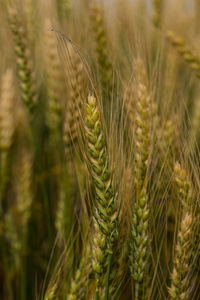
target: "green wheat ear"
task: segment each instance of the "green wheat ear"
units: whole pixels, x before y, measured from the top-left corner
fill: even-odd
[[[103,18],[103,12],[100,6],[96,4],[91,6],[91,24],[93,28],[95,40],[96,53],[98,62],[99,73],[101,84],[103,91],[103,96],[108,98],[108,100],[111,100],[111,94],[113,89],[112,76],[113,76],[112,65],[109,59],[108,53],[107,36],[106,38],[105,26]]]
[[[153,23],[155,27],[160,28],[162,23],[162,19],[163,7],[163,0],[154,0],[153,2],[154,8]]]
[[[96,197],[94,212],[94,232],[92,242],[93,245],[92,250],[92,266],[94,271],[97,275],[97,282],[98,284],[101,275],[105,274],[105,267],[108,257],[110,264],[113,251],[113,247],[118,234],[117,227],[118,218],[116,204],[116,195],[113,186],[112,178],[105,135],[103,128],[103,123],[101,119],[100,108],[94,96],[89,96],[88,101],[85,107],[85,133],[88,151],[88,164],[95,187]],[[97,285],[97,295],[99,292],[99,286]]]
[[[15,44],[14,46],[16,58],[17,68],[18,66],[19,85],[21,90],[21,97],[29,112],[31,117],[36,104],[36,98],[35,87],[33,77],[33,72],[31,66],[31,59],[28,53],[27,39],[24,28],[19,17],[16,9],[8,5],[8,19],[10,24],[10,28],[13,34],[13,39]]]
[[[135,299],[138,299],[144,278],[145,273],[148,262],[148,250],[147,250],[149,239],[148,229],[149,219],[149,199],[147,189],[149,157],[150,152],[151,138],[151,99],[147,90],[146,81],[145,70],[142,62],[140,60],[138,63],[140,67],[138,75],[138,79],[135,124],[135,132],[133,132],[135,144],[134,161],[135,159],[134,170],[134,176],[136,195],[133,211],[132,228],[130,246],[130,268],[131,276],[134,281],[134,285]]]

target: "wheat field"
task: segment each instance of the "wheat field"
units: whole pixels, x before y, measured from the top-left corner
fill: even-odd
[[[196,300],[200,299],[200,50],[200,0],[166,0],[14,0],[1,0],[0,5],[0,241],[0,299],[5,300],[82,300],[130,300]]]

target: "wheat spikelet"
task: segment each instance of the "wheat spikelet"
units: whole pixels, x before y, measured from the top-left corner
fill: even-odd
[[[174,179],[176,186],[178,190],[179,196],[181,200],[181,205],[186,211],[190,211],[190,206],[192,199],[192,197],[191,184],[187,178],[185,170],[184,170],[178,162],[176,162],[174,166],[174,173],[175,171]]]
[[[154,8],[153,23],[155,27],[159,28],[161,25],[162,20],[163,4],[163,0],[154,0],[153,2]]]
[[[133,210],[133,214],[131,238],[130,268],[131,275],[135,282],[135,297],[138,298],[140,287],[144,277],[145,269],[147,265],[147,246],[149,238],[148,235],[148,220],[149,216],[148,199],[148,195],[146,190],[147,186],[147,181],[148,159],[150,151],[151,116],[151,104],[150,97],[147,92],[147,86],[143,83],[145,77],[139,72],[138,84],[138,88],[136,104],[135,131],[135,135],[134,139],[135,143],[135,150],[134,155],[135,159],[134,172],[136,193],[136,197]],[[144,70],[142,66],[140,61],[141,70]]]
[[[89,249],[87,246],[87,249],[84,254],[84,252],[83,252],[79,267],[77,268],[74,279],[72,281],[70,286],[70,290],[67,296],[66,300],[72,300],[85,299],[86,289],[88,283],[87,279],[91,272],[91,264],[90,262],[91,258],[89,254]]]
[[[130,263],[131,261],[131,275],[135,282],[135,294],[138,294],[139,283],[143,281],[145,269],[147,265],[147,256],[148,234],[148,222],[149,214],[148,201],[148,197],[146,191],[142,191],[139,197],[138,197],[134,206],[133,225],[132,233],[131,250]]]
[[[138,88],[138,93],[136,102],[135,131],[135,163],[134,170],[135,180],[135,184],[137,191],[140,191],[145,181],[147,173],[148,161],[150,142],[151,115],[151,108],[150,97],[147,92],[147,88],[146,85],[139,81]]]
[[[36,37],[36,28],[35,11],[35,7],[33,1],[34,0],[25,0],[24,7],[25,7],[26,19],[27,28],[28,36],[31,42],[35,42],[34,41]]]
[[[100,111],[95,97],[89,95],[85,110],[85,133],[88,149],[88,161],[92,178],[95,186],[96,198],[94,216],[94,231],[92,241],[92,265],[93,269],[97,274],[97,293],[99,293],[98,286],[99,276],[104,273],[105,266],[107,258],[107,255],[112,255],[114,243],[117,237],[117,215],[115,194],[113,188],[112,178],[109,163],[105,136],[100,115]]]
[[[44,39],[45,43],[44,44],[46,68],[47,78],[48,95],[47,112],[47,122],[49,127],[52,132],[58,132],[61,122],[63,103],[62,104],[63,94],[63,80],[62,76],[60,63],[57,49],[57,45],[55,35],[52,31],[46,29]],[[45,28],[52,28],[51,20],[47,18],[45,21]]]
[[[36,97],[35,88],[33,82],[33,73],[30,64],[31,61],[28,52],[27,39],[25,34],[23,25],[22,25],[17,12],[15,8],[11,6],[8,6],[8,15],[10,26],[10,28],[13,34],[13,37],[15,45],[14,47],[15,49],[16,59],[18,70],[19,81],[19,85],[21,90],[21,96],[23,101],[27,107],[30,113],[31,115],[32,113],[36,103]]]
[[[188,274],[189,276],[190,262],[189,264],[191,253],[191,245],[192,223],[192,219],[193,221],[191,214],[187,213],[183,216],[178,234],[174,260],[174,267],[173,271],[171,275],[171,285],[169,289],[169,293],[171,297],[171,299],[176,299],[176,300],[180,299],[184,300],[188,299],[189,279]]]
[[[65,150],[66,156],[69,160],[70,156],[70,153],[72,149],[72,145],[74,145],[77,140],[78,128],[79,124],[77,124],[76,120],[79,120],[79,111],[75,109],[73,111],[74,105],[74,103],[69,103],[69,105],[67,109],[66,110],[64,119],[63,138],[65,146]]]
[[[184,44],[183,40],[176,36],[173,32],[169,31],[167,33],[167,37],[171,44],[176,48],[178,52],[183,58],[187,63],[190,68],[194,71],[195,71],[197,77],[199,78],[200,76],[200,61],[199,57],[194,54],[191,49]]]
[[[2,213],[2,200],[6,186],[8,177],[8,170],[9,150],[11,146],[13,140],[13,136],[15,127],[13,112],[14,100],[15,97],[14,92],[14,81],[13,74],[12,70],[8,69],[4,75],[2,79],[1,87],[0,110],[0,153],[1,159],[0,164],[1,168],[0,183],[0,216]]]
[[[193,218],[191,212],[191,186],[187,178],[185,170],[176,161],[174,168],[175,174],[174,178],[177,188],[181,203],[181,208],[180,215],[182,215],[180,227],[178,231],[177,240],[175,250],[175,254],[173,262],[173,271],[171,275],[171,285],[169,288],[169,293],[172,299],[188,299],[189,295],[189,281],[190,263],[192,255]]]
[[[69,88],[70,92],[65,114],[64,121],[63,139],[64,139],[66,154],[69,158],[69,153],[71,149],[71,145],[75,143],[78,137],[80,129],[80,117],[82,109],[82,100],[84,96],[84,82],[83,65],[78,56],[74,51],[72,47],[69,48],[70,58],[70,63],[68,75],[69,77]]]
[[[169,119],[165,122],[164,127],[162,132],[162,134],[160,130],[158,140],[162,141],[161,142],[160,145],[162,149],[162,151],[166,151],[172,145],[174,138],[174,129],[173,125],[172,120]]]
[[[0,150],[3,151],[8,151],[12,143],[12,139],[14,130],[14,123],[12,110],[14,103],[14,97],[15,99],[13,84],[14,86],[14,78],[12,70],[8,69],[2,79],[1,86],[0,117]]]
[[[106,37],[103,21],[103,14],[101,8],[96,4],[91,7],[91,17],[93,29],[95,37],[96,49],[98,62],[100,78],[103,91],[103,96],[107,96],[110,101],[111,99],[111,94],[113,89],[112,82],[112,66],[109,59],[108,54],[107,38]]]
[[[160,170],[163,169],[163,160],[165,160],[168,166],[172,168],[173,168],[173,157],[176,149],[175,144],[175,130],[173,122],[171,119],[166,120],[163,125],[161,122],[161,118],[157,115],[156,117],[157,119],[156,121],[154,117],[155,125],[155,127],[154,127],[157,145],[158,149],[158,153],[160,156]],[[166,174],[166,176],[168,172],[165,172],[165,170],[163,170]]]

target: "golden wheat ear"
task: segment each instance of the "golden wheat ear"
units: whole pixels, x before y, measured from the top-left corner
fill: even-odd
[[[1,165],[0,174],[0,216],[2,215],[3,209],[2,207],[3,203],[2,203],[7,184],[8,179],[9,157],[9,151],[13,142],[13,138],[15,127],[13,108],[15,105],[15,97],[14,80],[14,76],[12,70],[8,69],[2,78],[1,84],[0,103],[0,167]]]
[[[181,202],[180,211],[180,226],[178,230],[177,239],[175,247],[175,253],[173,261],[173,270],[171,276],[171,284],[168,289],[171,299],[177,300],[180,299],[186,300],[189,296],[189,280],[191,268],[191,262],[193,245],[193,235],[194,237],[193,228],[193,217],[191,211],[191,187],[186,175],[185,170],[181,167],[179,163],[176,163],[174,167],[175,172],[175,176],[174,176],[176,187],[178,191],[179,198]]]

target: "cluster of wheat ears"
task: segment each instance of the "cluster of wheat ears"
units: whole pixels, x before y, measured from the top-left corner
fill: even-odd
[[[69,0],[1,0],[0,5],[0,217],[0,300],[58,299],[65,300],[93,299],[98,300],[127,299],[140,300],[153,299],[196,300],[200,298],[200,85],[200,1],[168,0],[115,0],[111,1]]]

